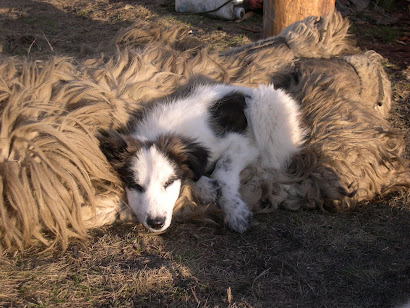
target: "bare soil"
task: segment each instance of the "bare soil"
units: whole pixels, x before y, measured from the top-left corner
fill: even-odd
[[[87,243],[73,243],[65,253],[29,251],[23,255],[10,256],[0,261],[0,306],[5,307],[264,307],[392,307],[410,299],[410,199],[405,196],[392,195],[360,206],[347,212],[328,214],[317,211],[300,211],[294,212],[279,210],[271,214],[256,215],[251,230],[241,235],[218,226],[192,222],[175,223],[168,232],[158,236],[147,235],[132,224],[119,224],[93,231]],[[261,39],[262,12],[256,12],[248,19],[239,23],[218,20],[198,15],[179,15],[174,12],[173,1],[67,0],[0,0],[0,56],[27,56],[33,59],[45,58],[56,54],[79,57],[113,36],[119,29],[130,25],[136,20],[186,25],[193,35],[215,49],[220,50]],[[393,99],[395,103],[391,118],[392,125],[403,131],[409,144],[410,112],[409,1],[385,1],[373,2],[365,12],[351,16],[352,30],[362,48],[375,50],[385,57],[385,67],[393,84]]]

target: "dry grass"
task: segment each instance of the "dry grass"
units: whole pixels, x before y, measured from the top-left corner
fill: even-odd
[[[334,215],[327,215],[314,211],[287,212],[279,211],[267,216],[258,216],[250,232],[240,235],[206,226],[187,223],[174,225],[169,232],[160,236],[141,235],[130,225],[118,225],[94,233],[87,247],[73,244],[65,255],[18,256],[5,260],[1,268],[2,289],[0,296],[3,305],[20,306],[64,306],[179,307],[214,307],[218,306],[259,307],[279,306],[284,307],[313,307],[318,303],[324,307],[387,307],[393,303],[403,301],[408,294],[410,267],[405,261],[408,256],[409,238],[401,235],[410,233],[410,224],[403,225],[403,221],[408,220],[408,209],[388,206],[380,203],[372,206],[363,206],[354,212]]]
[[[240,235],[216,226],[190,222],[175,223],[168,232],[158,236],[146,235],[133,225],[121,224],[93,231],[87,243],[72,243],[66,253],[39,253],[34,249],[22,255],[10,256],[0,261],[0,306],[9,307],[259,307],[391,307],[410,298],[410,201],[407,196],[392,195],[345,213],[325,214],[318,211],[277,211],[268,215],[256,215],[251,231]],[[257,15],[250,20],[240,24],[193,16],[181,17],[172,12],[172,1],[84,1],[80,0],[68,1],[46,0],[33,2],[28,0],[4,0],[0,6],[0,44],[3,55],[29,55],[34,58],[46,57],[52,54],[79,56],[94,52],[102,41],[112,37],[122,27],[128,26],[137,19],[152,21],[160,19],[164,23],[178,23],[187,25],[198,39],[219,49],[242,44],[260,38],[260,33],[250,32],[239,27],[261,29],[261,16]],[[410,120],[409,86],[404,73],[406,59],[392,52],[402,44],[377,45],[366,35],[360,41],[363,48],[368,43],[388,58],[386,68],[393,83],[393,100],[397,103],[391,119],[396,127],[408,133]],[[368,24],[357,23],[356,27],[359,34]]]

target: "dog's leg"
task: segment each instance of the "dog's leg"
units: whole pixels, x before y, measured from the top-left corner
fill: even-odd
[[[202,176],[195,184],[195,187],[202,203],[207,204],[211,204],[216,203],[217,199],[220,194],[220,187],[218,181],[214,179],[212,179],[206,176]]]
[[[257,149],[252,145],[246,137],[238,134],[232,134],[227,141],[229,142],[229,146],[218,161],[211,177],[219,182],[221,196],[219,199],[219,204],[225,213],[225,220],[229,228],[237,232],[241,233],[250,228],[252,216],[252,213],[242,199],[239,193],[240,180],[239,175],[242,170],[257,159],[258,153]]]

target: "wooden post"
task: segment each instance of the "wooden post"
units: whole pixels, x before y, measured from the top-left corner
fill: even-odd
[[[266,38],[273,35],[278,35],[282,29],[293,23],[304,19],[309,16],[314,16],[323,17],[333,10],[335,5],[335,0],[264,0],[263,15],[263,37]]]

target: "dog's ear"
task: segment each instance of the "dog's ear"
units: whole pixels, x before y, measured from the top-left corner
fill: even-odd
[[[169,135],[164,136],[159,136],[155,143],[159,150],[160,150],[177,165],[180,173],[179,176],[184,179],[191,179],[196,181],[204,174],[208,162],[209,152],[205,147],[191,139],[179,136]]]
[[[141,147],[141,145],[139,141],[131,137],[120,134],[117,130],[100,130],[97,135],[97,139],[99,140],[99,145],[101,150],[106,157],[108,161],[114,168],[118,172],[125,167],[128,162],[129,158],[135,154]]]

